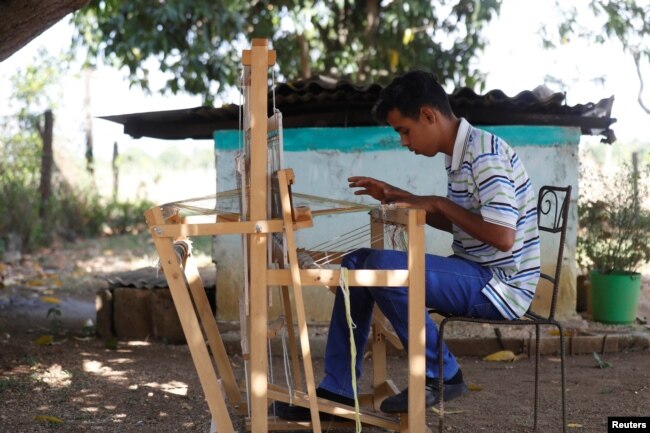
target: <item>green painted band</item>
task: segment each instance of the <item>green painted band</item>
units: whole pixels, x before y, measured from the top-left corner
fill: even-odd
[[[343,152],[376,151],[404,149],[400,146],[399,136],[391,127],[383,126],[368,126],[370,127],[328,128],[293,128],[284,130],[284,150],[288,152],[307,151],[334,151]],[[521,146],[557,146],[578,145],[580,138],[580,129],[575,127],[539,126],[517,126],[487,126],[482,128],[500,137],[514,147]],[[238,130],[222,130],[214,132],[215,148],[222,151],[237,150],[243,137]]]

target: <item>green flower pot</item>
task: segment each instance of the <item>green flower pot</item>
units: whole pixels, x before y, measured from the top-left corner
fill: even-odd
[[[614,272],[607,274],[602,274],[596,271],[592,271],[591,276],[591,295],[593,319],[600,322],[616,324],[628,324],[635,321],[640,293],[641,281],[641,273],[634,273]]]

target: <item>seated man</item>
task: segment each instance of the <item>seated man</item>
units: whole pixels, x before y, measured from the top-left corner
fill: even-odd
[[[517,319],[526,312],[533,298],[540,272],[535,193],[524,166],[512,148],[497,136],[473,127],[464,119],[453,115],[446,93],[431,73],[414,71],[395,79],[381,93],[373,111],[376,120],[390,125],[399,133],[402,145],[416,154],[431,157],[443,152],[448,179],[447,196],[418,196],[373,178],[356,176],[348,180],[357,195],[368,195],[381,202],[426,210],[427,224],[453,234],[453,256],[425,255],[426,307],[453,314],[492,319]],[[408,347],[408,292],[406,288],[376,287],[353,287],[350,291],[351,317],[355,324],[354,337],[357,353],[363,354],[369,334],[373,309],[375,302],[393,326],[404,347]],[[340,288],[336,294],[325,354],[325,375],[317,390],[318,396],[351,405],[353,395],[351,379],[349,332]],[[362,249],[347,254],[341,265],[349,269],[407,269],[407,254],[401,251]],[[438,332],[436,323],[426,315],[426,407],[439,403],[437,356]],[[444,398],[450,400],[461,396],[468,391],[455,356],[444,346]],[[408,394],[406,390],[381,402],[381,410],[389,414],[408,411]],[[276,415],[291,420],[309,419],[309,409],[276,403]],[[356,377],[361,377],[362,359],[359,355],[356,365]]]

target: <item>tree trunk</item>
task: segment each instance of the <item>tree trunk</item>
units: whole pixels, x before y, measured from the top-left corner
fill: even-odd
[[[48,205],[51,195],[51,184],[53,160],[53,151],[52,147],[53,135],[53,115],[51,109],[44,112],[44,124],[41,130],[41,137],[43,142],[40,187],[40,193],[41,199],[39,211],[40,218],[45,221],[48,216]]]
[[[300,50],[301,78],[306,79],[310,78],[311,74],[311,64],[309,54],[309,44],[306,37],[302,34],[298,34],[298,41]]]
[[[638,96],[637,100],[642,109],[648,114],[650,114],[650,106],[646,105],[643,100],[644,82],[642,73],[641,68],[641,53],[637,51],[633,53],[633,57],[639,81],[639,87]]]
[[[94,161],[93,144],[92,127],[91,104],[90,82],[92,73],[90,69],[85,69],[84,74],[85,87],[84,110],[86,115],[85,126],[86,152],[85,151],[86,163],[86,170],[92,177],[94,174]]]
[[[117,161],[119,155],[118,148],[118,142],[114,142],[113,151],[112,165],[113,177],[113,201],[116,202],[118,198],[119,174],[119,169]]]
[[[70,13],[75,11],[87,4],[89,0],[2,0],[0,4],[0,47],[0,63],[44,31]]]
[[[365,82],[369,77],[367,65],[368,61],[368,50],[375,45],[376,34],[379,23],[379,8],[380,10],[379,0],[370,0],[367,2],[366,15],[366,27],[364,31],[364,36],[367,49],[366,50],[362,50],[359,62],[358,76],[359,82]]]

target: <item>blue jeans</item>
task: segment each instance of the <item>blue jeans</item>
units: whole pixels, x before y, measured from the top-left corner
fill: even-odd
[[[444,257],[427,254],[425,258],[426,307],[458,315],[496,319],[502,316],[481,290],[493,276],[488,268],[456,256]],[[356,326],[354,330],[354,338],[357,351],[356,377],[361,378],[363,356],[370,329],[373,309],[375,302],[391,324],[404,347],[408,351],[408,290],[404,287],[350,287],[351,317]],[[320,387],[336,394],[352,398],[349,334],[342,292],[337,288],[325,353],[325,374]],[[342,266],[352,270],[357,269],[407,269],[407,253],[400,251],[366,249],[355,250],[344,257]],[[426,343],[426,377],[438,378],[438,330],[436,324],[425,311]],[[443,379],[448,380],[457,373],[459,366],[453,354],[443,344],[444,374]]]

